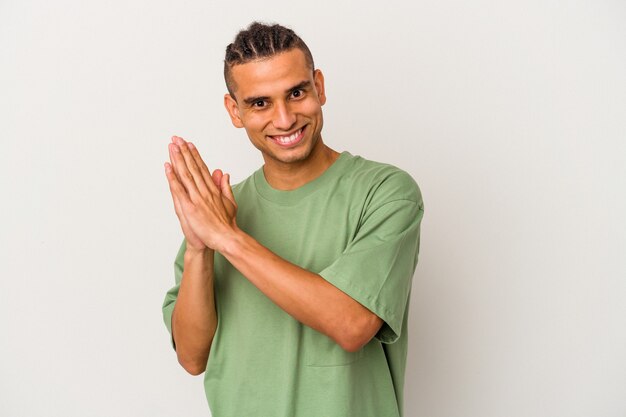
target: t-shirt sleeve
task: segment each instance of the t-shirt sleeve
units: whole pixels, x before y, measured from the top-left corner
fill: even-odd
[[[342,255],[326,268],[320,272],[321,276],[373,312],[385,322],[375,337],[383,343],[394,343],[400,335],[411,288],[412,279],[418,259],[420,230],[420,225],[423,214],[422,198],[417,185],[413,182],[413,192],[401,194],[403,198],[374,202],[368,206],[354,237],[348,244]]]
[[[186,241],[183,241],[175,260],[174,265],[175,285],[171,289],[167,291],[162,307],[163,319],[166,327],[170,335],[171,342],[174,349],[176,348],[172,333],[172,315],[177,298],[183,273],[184,257],[186,249]]]

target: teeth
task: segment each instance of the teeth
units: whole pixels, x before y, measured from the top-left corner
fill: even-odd
[[[297,131],[289,136],[275,136],[274,138],[279,142],[282,144],[287,144],[294,141],[300,134],[302,129],[300,129]]]

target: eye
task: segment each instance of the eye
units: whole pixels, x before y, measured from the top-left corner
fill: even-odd
[[[297,90],[293,90],[291,94],[292,98],[299,98],[303,96],[304,95],[304,91],[301,89],[295,89]]]
[[[262,108],[266,106],[266,104],[265,100],[258,100],[252,103],[252,105],[253,107],[258,108]]]

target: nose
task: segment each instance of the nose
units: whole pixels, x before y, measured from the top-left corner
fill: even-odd
[[[277,102],[275,105],[272,122],[275,128],[281,130],[287,131],[295,125],[296,121],[296,116],[287,103],[281,102]]]

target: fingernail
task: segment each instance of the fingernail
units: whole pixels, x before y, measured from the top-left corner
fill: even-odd
[[[187,142],[188,148],[193,150],[194,148],[195,150],[195,147],[191,142]]]
[[[175,141],[178,145],[182,145],[184,144],[184,140],[183,139],[179,137],[175,137]]]
[[[172,147],[174,152],[179,153],[180,151],[180,149],[175,143]]]

